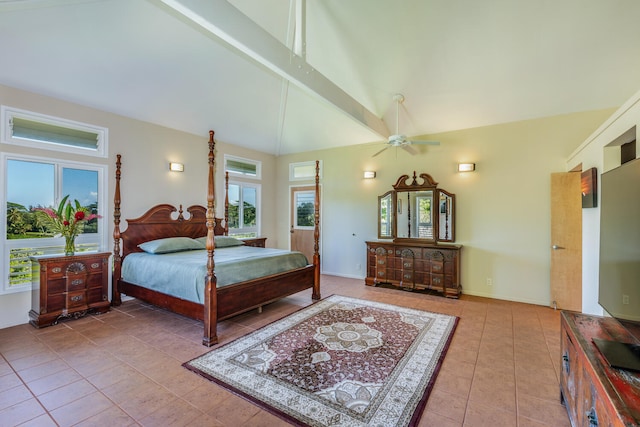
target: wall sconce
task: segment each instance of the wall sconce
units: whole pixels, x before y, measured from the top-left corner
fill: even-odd
[[[364,171],[363,176],[364,179],[374,179],[376,176],[376,172],[374,171]]]
[[[470,172],[475,171],[475,163],[459,163],[458,166],[458,172]]]
[[[169,166],[169,170],[171,171],[178,172],[183,172],[184,170],[184,164],[175,162],[170,162]]]

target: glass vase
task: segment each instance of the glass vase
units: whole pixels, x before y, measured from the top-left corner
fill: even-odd
[[[75,236],[65,236],[65,254],[66,256],[70,256],[74,255],[75,249],[74,240],[75,242]]]

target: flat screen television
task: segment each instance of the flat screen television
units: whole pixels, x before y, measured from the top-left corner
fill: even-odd
[[[633,338],[619,341],[593,340],[610,365],[617,368],[640,371],[640,295],[640,159],[635,159],[603,174],[601,178],[601,192],[599,272],[599,304],[627,330]]]

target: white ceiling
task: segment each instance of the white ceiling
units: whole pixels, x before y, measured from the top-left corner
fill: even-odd
[[[413,136],[588,110],[618,107],[640,88],[640,1],[631,0],[307,0],[306,62],[378,117],[382,117],[393,134],[396,127],[393,94],[402,93],[407,98],[400,113],[400,132]],[[175,13],[159,0],[0,0],[0,84],[11,86],[200,135],[214,128],[218,140],[277,155],[386,140],[316,95],[286,80]],[[292,33],[289,0],[233,0],[229,2],[288,47]],[[186,4],[215,6],[215,0],[178,0]]]

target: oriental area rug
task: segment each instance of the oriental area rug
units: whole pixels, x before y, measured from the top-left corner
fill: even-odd
[[[456,317],[337,295],[333,295],[184,364],[189,369],[221,385],[255,403],[264,409],[296,425],[311,426],[412,426],[417,425],[458,321]]]

